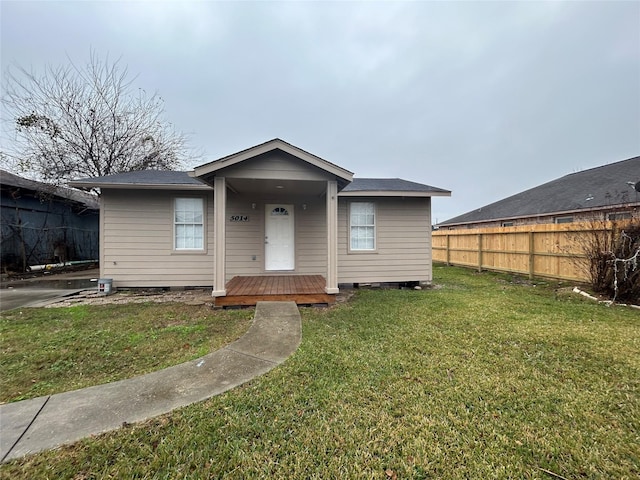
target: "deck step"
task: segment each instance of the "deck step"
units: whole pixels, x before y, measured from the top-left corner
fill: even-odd
[[[270,275],[266,276],[235,276],[227,283],[226,288],[227,296],[215,298],[215,307],[244,306],[254,306],[260,301],[292,301],[298,305],[331,304],[335,303],[335,295],[325,293],[326,281],[322,275]]]

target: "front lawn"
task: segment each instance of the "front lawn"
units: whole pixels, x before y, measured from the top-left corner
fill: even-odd
[[[249,327],[252,316],[252,311],[214,311],[205,306],[160,303],[122,305],[80,306],[61,308],[22,308],[3,313],[0,319],[0,402],[20,400],[109,382],[142,374],[200,357],[240,337]]]
[[[50,452],[41,453],[0,467],[2,478],[370,478],[393,479],[524,478],[529,479],[638,478],[640,468],[640,312],[626,307],[606,307],[554,288],[554,284],[529,285],[506,276],[447,267],[434,266],[436,288],[429,290],[362,290],[349,302],[330,309],[303,309],[303,341],[298,351],[278,368],[238,389],[152,420]]]

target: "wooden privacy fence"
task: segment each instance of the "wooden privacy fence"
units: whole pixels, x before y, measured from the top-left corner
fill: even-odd
[[[528,225],[511,227],[500,227],[476,229],[438,230],[432,233],[433,260],[453,265],[473,267],[480,271],[484,269],[522,274],[530,277],[541,277],[588,282],[588,271],[584,248],[589,235],[606,233],[614,227],[610,222],[601,222],[597,226],[585,223]]]

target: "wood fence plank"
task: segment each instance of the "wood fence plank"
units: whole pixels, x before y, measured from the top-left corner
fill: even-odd
[[[585,257],[580,239],[598,232],[611,231],[615,224],[609,222],[600,222],[600,226],[588,222],[567,224],[540,224],[511,227],[495,227],[480,229],[464,229],[440,230],[432,232],[432,261],[439,261],[451,265],[474,267],[479,270],[486,269],[524,274],[530,277],[544,277],[585,282],[589,280],[586,267],[584,268]]]

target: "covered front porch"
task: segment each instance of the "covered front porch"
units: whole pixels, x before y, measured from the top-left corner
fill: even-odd
[[[326,293],[326,279],[321,275],[269,275],[265,276],[234,276],[225,286],[226,296],[215,297],[215,307],[244,306],[254,306],[259,301],[295,301],[297,305],[330,304],[335,303],[335,295]]]
[[[198,167],[190,174],[213,188],[213,241],[212,248],[214,259],[212,296],[216,297],[216,305],[251,305],[266,295],[273,301],[284,295],[287,299],[304,295],[297,303],[327,303],[338,291],[338,192],[353,180],[353,173],[275,138],[269,142]],[[234,293],[231,288],[237,287],[237,281],[245,285],[241,293]],[[323,280],[310,283],[300,280],[315,276]],[[308,295],[322,295],[316,300]],[[256,298],[240,300],[240,296]],[[235,280],[238,275],[244,280]]]

